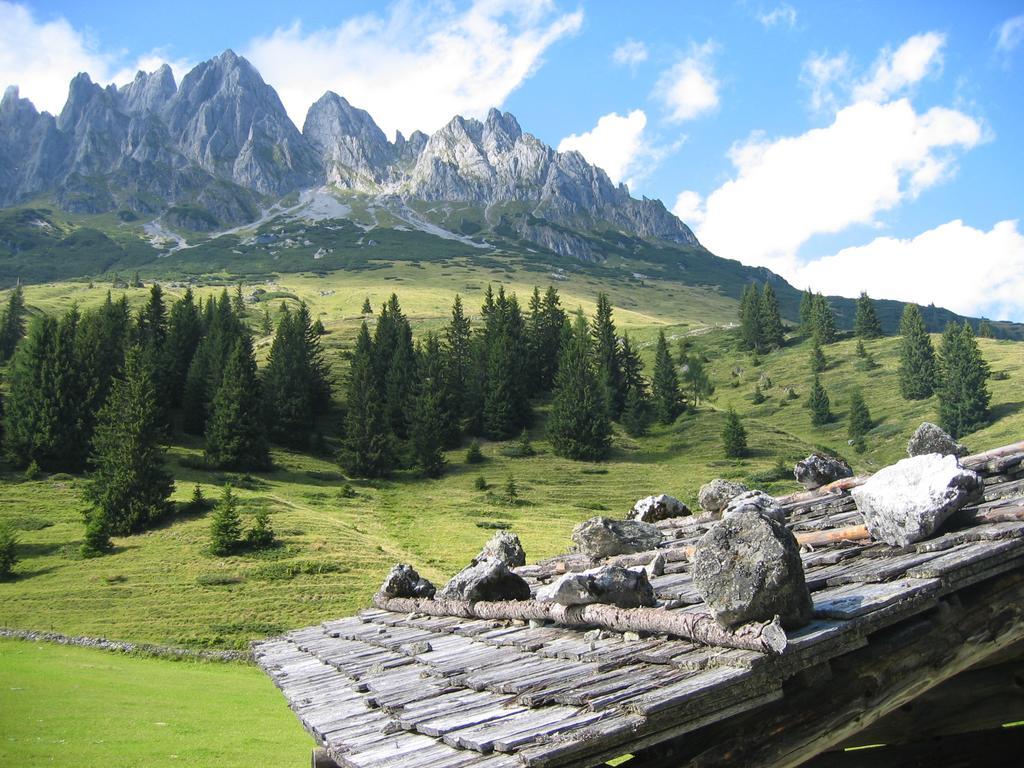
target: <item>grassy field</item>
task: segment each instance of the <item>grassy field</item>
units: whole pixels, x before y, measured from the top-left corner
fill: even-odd
[[[395,562],[410,562],[435,583],[444,581],[473,556],[497,527],[509,527],[521,536],[530,561],[566,551],[574,524],[596,514],[622,517],[638,497],[667,491],[695,507],[698,488],[713,477],[729,477],[779,494],[798,487],[772,470],[780,459],[787,467],[817,446],[839,451],[860,471],[872,471],[903,456],[907,438],[920,421],[937,419],[936,399],[907,403],[896,394],[897,338],[878,339],[867,344],[880,366],[871,372],[858,369],[853,339],[826,346],[829,369],[822,375],[837,421],[815,429],[804,404],[810,385],[809,344],[796,341],[756,362],[736,348],[734,300],[676,283],[608,283],[592,275],[572,275],[557,284],[565,307],[591,313],[598,290],[611,293],[617,325],[635,337],[650,369],[657,332],[706,355],[717,392],[705,403],[639,441],[617,431],[610,460],[595,465],[555,458],[545,438],[546,403],[539,403],[531,436],[538,455],[520,459],[505,455],[508,444],[483,442],[484,464],[466,465],[464,447],[448,453],[448,471],[438,480],[424,480],[409,471],[375,483],[349,481],[329,454],[319,456],[274,450],[274,471],[241,477],[192,469],[201,441],[178,441],[168,451],[178,500],[187,500],[197,482],[211,499],[228,480],[234,482],[247,523],[257,509],[267,509],[283,545],[268,553],[220,558],[208,554],[209,515],[182,516],[142,535],[117,539],[113,555],[84,561],[77,554],[83,531],[82,479],[62,474],[29,480],[0,467],[0,516],[16,528],[21,541],[15,580],[0,584],[0,625],[200,648],[243,648],[252,640],[353,612],[366,605],[387,569]],[[119,658],[71,649],[0,643],[0,719],[13,717],[16,728],[1,727],[0,764],[46,763],[61,738],[83,744],[80,765],[115,766],[119,755],[208,766],[214,748],[218,754],[281,754],[283,759],[258,764],[298,764],[309,745],[267,682],[252,668]],[[288,275],[245,287],[272,292],[271,310],[285,301],[305,300],[326,325],[325,349],[340,378],[345,369],[340,352],[349,346],[362,319],[359,310],[366,295],[375,308],[395,290],[417,334],[442,327],[456,290],[475,313],[488,280],[517,292],[524,304],[535,281],[545,288],[547,276],[464,264],[402,264],[370,271]],[[981,350],[993,369],[993,424],[963,440],[976,451],[1024,438],[1024,343],[981,340]],[[123,744],[103,735],[100,719],[86,720],[66,737],[45,712],[82,697],[82,707],[120,707],[139,724],[134,742]],[[50,312],[102,302],[107,285],[57,283],[26,288],[32,310]],[[847,446],[845,420],[852,388],[861,387],[875,422],[862,455]],[[723,459],[720,434],[726,408],[737,409],[749,433],[750,452],[743,460]],[[521,489],[518,503],[509,506],[499,495],[509,476]],[[149,290],[127,290],[132,305],[142,304]],[[39,692],[31,698],[17,696],[24,679]],[[754,406],[750,396],[759,382],[767,400]],[[490,488],[475,490],[476,478],[484,477]],[[221,290],[218,285],[199,288],[204,296]],[[798,392],[796,400],[783,397],[786,386]],[[121,674],[129,683],[110,685]]]
[[[210,767],[297,766],[307,763],[311,742],[270,681],[254,668],[235,664],[206,664],[128,657],[90,649],[0,639],[0,765],[23,768],[47,765],[71,765],[125,768],[172,766]]]

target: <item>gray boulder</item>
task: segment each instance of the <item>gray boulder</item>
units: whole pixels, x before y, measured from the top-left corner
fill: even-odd
[[[531,594],[529,586],[525,580],[511,571],[505,563],[496,559],[485,559],[474,562],[454,576],[437,595],[438,598],[463,600],[471,602],[481,601],[522,600],[529,599]]]
[[[750,490],[744,484],[722,479],[715,479],[701,487],[698,496],[698,501],[701,508],[707,512],[718,513],[725,509],[729,502],[737,496]]]
[[[816,452],[796,464],[794,468],[794,475],[797,481],[809,490],[815,489],[840,479],[853,476],[853,472],[848,463],[839,458]]]
[[[564,605],[582,605],[598,603],[609,604],[624,608],[631,608],[656,605],[655,592],[644,569],[633,570],[616,566],[603,566],[588,571],[565,574],[550,584],[537,591],[536,600],[543,602],[552,602]]]
[[[696,545],[692,575],[695,587],[716,619],[722,626],[731,629],[748,622],[772,620],[777,614],[784,628],[795,628],[806,624],[811,618],[813,607],[805,579],[798,545],[794,536],[784,525],[755,512],[743,512],[724,518],[714,524]]]
[[[517,535],[507,530],[499,530],[487,543],[474,560],[497,559],[504,563],[511,568],[525,565],[526,561],[525,552]]]
[[[863,485],[850,491],[858,508],[863,515],[872,538],[897,546],[903,547],[933,535],[948,517],[971,500],[981,486],[981,479],[975,472],[961,468],[953,455],[928,454],[905,459],[879,471]]]
[[[932,422],[923,422],[915,431],[908,442],[907,451],[908,456],[912,457],[935,453],[943,455],[953,455],[959,457],[967,454],[967,449],[963,444],[956,442],[953,437]]]
[[[419,575],[412,566],[405,564],[396,564],[388,574],[378,592],[382,596],[389,598],[397,597],[408,598],[430,598],[434,596],[436,590],[433,584]]]
[[[637,501],[627,516],[630,519],[650,523],[654,523],[661,520],[690,515],[690,510],[687,505],[676,498],[666,494],[645,497]]]
[[[659,545],[662,539],[661,531],[654,525],[640,521],[630,520],[619,521],[604,517],[595,517],[578,524],[573,530],[572,539],[579,552],[595,559],[624,554],[653,550]]]
[[[760,490],[753,490],[741,494],[733,498],[727,505],[723,513],[723,518],[750,513],[760,514],[781,524],[785,523],[785,512],[778,504],[774,497]]]

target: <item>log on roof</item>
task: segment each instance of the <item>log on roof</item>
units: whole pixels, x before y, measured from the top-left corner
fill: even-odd
[[[786,636],[784,649],[720,646],[707,636],[685,638],[664,633],[631,633],[519,619],[478,618],[472,610],[434,616],[408,602],[391,602],[397,610],[368,609],[354,616],[295,631],[255,646],[256,660],[280,688],[306,728],[337,764],[353,768],[472,766],[594,766],[623,753],[653,756],[649,764],[726,764],[743,754],[742,764],[796,765],[836,745],[921,693],[1024,638],[1024,443],[962,459],[985,477],[984,499],[956,515],[937,537],[900,549],[857,538],[821,536],[801,552],[816,619]],[[651,578],[662,607],[642,610],[698,619],[707,613],[689,578],[688,552],[713,521],[694,517],[661,521],[665,574]],[[820,534],[862,524],[846,483],[780,498],[794,533]],[[535,590],[561,573],[594,565],[577,554],[516,568]],[[647,562],[654,552],[611,559],[624,564]]]

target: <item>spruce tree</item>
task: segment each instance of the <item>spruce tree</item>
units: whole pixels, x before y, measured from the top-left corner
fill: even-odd
[[[365,320],[361,325],[355,348],[352,355],[347,388],[347,406],[345,422],[345,435],[342,442],[341,463],[353,475],[368,477],[379,477],[388,473],[393,465],[391,434],[387,424],[374,370],[372,344]]]
[[[213,400],[211,414],[206,427],[206,459],[213,466],[224,469],[241,470],[262,470],[270,467],[270,459],[266,429],[264,424],[261,394],[251,339],[244,335],[238,341],[226,365],[220,386]]]
[[[273,334],[274,328],[269,310],[265,305],[260,322],[260,331],[263,336],[269,336]]]
[[[629,435],[633,437],[641,437],[647,434],[654,418],[653,409],[650,400],[643,389],[630,388],[626,400],[626,405],[621,418],[621,423]]]
[[[980,338],[993,339],[997,338],[995,329],[991,322],[986,318],[982,318],[979,324],[977,336]]]
[[[243,293],[243,284],[238,282],[232,295],[232,309],[234,313],[239,319],[243,319],[246,314],[246,308]]]
[[[526,354],[524,335],[525,324],[515,295],[507,296],[501,286],[497,296],[492,301],[493,305],[489,310],[485,304],[485,318],[484,341],[486,347],[485,382],[483,405],[483,424],[485,432],[493,438],[508,438],[530,422],[531,414],[526,383],[521,374],[521,367]]]
[[[237,509],[237,500],[229,483],[224,488],[221,498],[212,517],[210,533],[211,552],[218,556],[226,556],[237,550],[242,542],[242,525],[240,516]]]
[[[165,349],[167,362],[165,374],[168,378],[167,390],[169,394],[171,405],[176,406],[181,404],[187,375],[192,361],[203,335],[203,325],[201,316],[195,302],[191,288],[187,288],[183,296],[172,304],[170,309]]]
[[[112,381],[122,370],[126,350],[131,333],[131,320],[127,300],[122,296],[119,301],[113,302],[109,293],[100,308],[84,313],[79,322],[75,340],[77,364],[79,368],[85,400],[82,408],[83,424],[83,434],[91,437],[94,427],[96,415],[106,401]]]
[[[815,374],[812,387],[807,402],[807,406],[811,412],[811,422],[813,426],[822,426],[832,420],[829,397],[821,382],[818,374]]]
[[[672,423],[681,412],[683,408],[675,366],[663,331],[659,331],[659,335],[657,343],[652,385],[652,397],[655,412],[659,420],[666,424]]]
[[[545,292],[542,304],[542,318],[539,329],[540,337],[538,344],[540,352],[539,386],[542,391],[549,391],[553,386],[561,354],[563,334],[567,326],[567,316],[561,305],[558,291],[550,285]]]
[[[734,409],[730,408],[727,414],[726,422],[723,428],[722,435],[724,453],[727,458],[742,458],[747,450],[747,438],[746,431]]]
[[[378,390],[384,399],[384,411],[390,430],[397,438],[404,439],[409,436],[409,410],[414,385],[415,361],[411,327],[401,309],[397,294],[392,294],[387,302],[382,306],[373,338],[373,360]]]
[[[989,367],[983,358],[969,323],[965,321],[962,325],[955,322],[950,323],[943,334],[940,350],[940,378],[937,390],[939,403],[939,421],[941,426],[954,437],[960,437],[981,428],[988,422],[990,397],[987,381],[990,374]]]
[[[837,332],[834,313],[827,298],[820,294],[814,295],[812,315],[812,337],[818,344],[825,345],[833,343],[836,338]]]
[[[819,343],[815,341],[812,348],[810,359],[810,363],[811,371],[816,374],[825,371],[827,367],[827,361],[823,351]]]
[[[85,532],[83,542],[80,547],[80,554],[84,557],[96,557],[107,553],[113,549],[105,513],[99,508],[93,508],[85,514]]]
[[[18,561],[17,550],[18,538],[5,521],[0,521],[0,581],[6,580],[11,577],[14,567]]]
[[[799,307],[800,331],[801,335],[805,337],[813,336],[815,298],[809,287],[802,294]]]
[[[625,405],[626,391],[618,338],[612,315],[612,308],[608,295],[599,292],[591,330],[593,341],[593,351],[598,379],[604,390],[604,395],[610,417],[614,420],[618,420]]]
[[[704,399],[713,394],[715,389],[707,372],[702,355],[697,352],[688,356],[686,360],[686,365],[683,375],[690,403],[695,407]]]
[[[18,283],[10,293],[5,310],[0,320],[0,362],[5,362],[11,358],[18,343],[25,334],[25,317],[26,311],[22,286]]]
[[[295,447],[307,446],[313,427],[315,414],[313,397],[312,374],[306,352],[306,327],[300,314],[290,312],[282,317],[273,340],[261,383],[264,406],[264,420],[270,437],[274,442]]]
[[[123,375],[113,382],[108,401],[99,414],[93,444],[93,463],[95,468],[86,492],[86,497],[103,516],[109,534],[123,535],[143,530],[163,514],[173,486],[171,476],[165,471],[165,452],[160,443],[162,430],[152,373],[144,353],[136,346],[127,353]]]
[[[761,295],[758,308],[758,331],[759,343],[761,351],[767,351],[778,348],[783,345],[785,331],[781,320],[777,296],[770,284],[766,282]]]
[[[855,390],[850,399],[850,408],[848,424],[848,436],[859,453],[865,449],[864,437],[872,426],[872,422],[869,410],[860,390]]]
[[[930,338],[925,329],[924,321],[919,308],[916,304],[907,304],[902,315],[900,330],[901,335],[899,373],[900,392],[904,399],[917,400],[930,397],[934,392],[936,377],[936,366],[934,349]]]
[[[276,542],[276,537],[270,519],[269,512],[265,508],[261,508],[254,514],[253,527],[246,532],[246,544],[251,548],[257,550],[262,550],[269,549],[275,546]]]
[[[460,295],[456,294],[453,302],[450,321],[445,331],[445,343],[444,352],[453,418],[456,422],[466,413],[468,392],[470,383],[472,361],[471,338],[472,331],[470,321],[465,315]]]
[[[571,339],[564,348],[557,373],[548,427],[548,435],[556,454],[575,460],[600,460],[606,458],[610,450],[612,429],[604,396],[604,389],[596,375],[590,334],[585,320],[581,315],[575,322]]]
[[[370,301],[368,297],[365,297],[361,309],[361,314],[365,315],[369,315],[373,313],[372,307]]]
[[[761,294],[756,284],[750,284],[745,287],[741,297],[739,309],[740,336],[743,349],[754,351],[762,348],[760,329],[760,318]]]
[[[427,477],[438,477],[444,472],[445,460],[442,447],[451,440],[452,419],[448,404],[440,346],[436,336],[431,333],[417,351],[417,367],[416,384],[411,416],[411,443],[418,467]]]
[[[854,324],[854,332],[858,339],[870,339],[880,337],[883,333],[875,309],[875,305],[866,292],[861,292],[856,304],[856,308]]]

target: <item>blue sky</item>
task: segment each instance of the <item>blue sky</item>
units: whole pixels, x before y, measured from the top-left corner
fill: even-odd
[[[480,0],[461,2],[333,2],[217,4],[180,0],[172,4],[52,2],[0,2],[0,87],[13,82],[42,108],[59,110],[70,74],[85,68],[100,82],[122,82],[138,68],[169,61],[179,76],[191,65],[230,47],[254,61],[300,126],[307,105],[329,87],[370,111],[386,131],[434,130],[454,113],[482,116],[491,105],[514,112],[525,129],[553,146],[577,149],[636,193],[659,198],[692,226],[704,244],[720,255],[773,268],[795,284],[851,296],[866,288],[872,295],[943,304],[958,311],[1024,321],[1024,238],[1019,220],[1024,212],[1024,2],[690,2],[623,3],[552,0]]]

